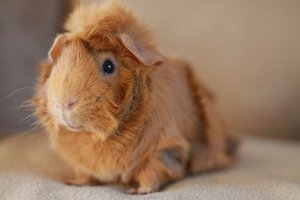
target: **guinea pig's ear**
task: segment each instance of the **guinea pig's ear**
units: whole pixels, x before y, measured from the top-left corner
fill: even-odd
[[[145,65],[148,66],[153,66],[161,64],[164,60],[162,56],[158,54],[155,50],[146,48],[146,47],[134,40],[132,37],[125,33],[121,33],[117,35],[122,42],[125,47],[140,61]]]
[[[55,39],[53,44],[49,52],[48,53],[48,57],[51,62],[55,62],[60,55],[63,47],[66,41],[66,35],[64,34],[60,34],[62,35],[58,35]]]

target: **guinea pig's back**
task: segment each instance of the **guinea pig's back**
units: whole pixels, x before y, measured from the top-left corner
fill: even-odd
[[[175,137],[177,133],[178,134],[188,140],[192,141],[199,137],[201,130],[202,125],[199,117],[197,112],[198,108],[193,96],[193,92],[191,89],[188,78],[187,67],[189,67],[184,61],[176,60],[168,60],[162,65],[157,67],[157,69],[153,72],[152,76],[153,86],[153,104],[155,105],[153,109],[157,116],[158,121],[157,123],[162,125],[164,130],[167,129],[169,130],[167,134],[171,134]]]

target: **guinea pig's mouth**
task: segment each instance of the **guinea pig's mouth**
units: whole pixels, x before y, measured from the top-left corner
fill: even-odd
[[[64,116],[62,122],[60,123],[71,131],[76,132],[78,131],[83,127],[75,123],[71,120],[67,118]]]
[[[76,131],[75,132],[80,130],[82,127],[82,126],[75,124],[71,123],[73,122],[65,121],[65,126],[72,131]]]

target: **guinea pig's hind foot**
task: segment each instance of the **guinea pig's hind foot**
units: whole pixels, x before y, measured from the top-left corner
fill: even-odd
[[[64,182],[66,185],[73,186],[92,186],[101,185],[100,181],[99,181],[95,178],[91,176],[86,175],[84,176],[79,176],[66,180],[64,180]]]
[[[207,171],[219,169],[228,167],[228,166],[232,165],[233,161],[233,157],[229,156],[222,152],[218,152],[210,150],[205,150],[207,151],[203,151],[195,156],[194,157],[192,160],[190,167],[190,171],[193,173],[205,172]]]

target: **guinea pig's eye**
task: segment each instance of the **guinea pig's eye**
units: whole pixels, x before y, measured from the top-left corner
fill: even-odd
[[[115,66],[113,62],[114,61],[112,61],[108,59],[106,60],[102,63],[101,70],[102,70],[102,74],[107,75],[112,74],[115,70]]]

